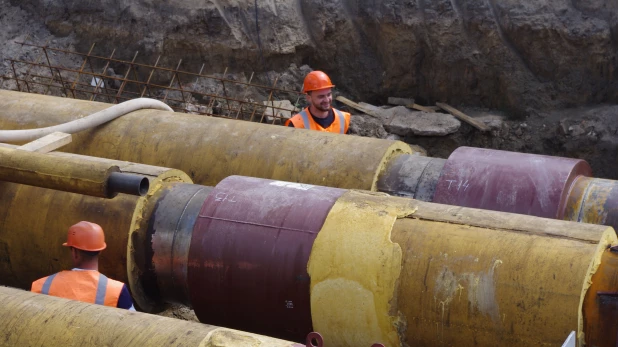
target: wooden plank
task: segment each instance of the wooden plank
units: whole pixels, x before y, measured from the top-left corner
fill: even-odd
[[[60,132],[55,132],[30,142],[17,148],[18,149],[34,152],[43,153],[47,153],[52,151],[63,146],[72,142],[72,138],[71,134],[64,133]]]
[[[400,106],[404,106],[412,104],[414,104],[414,99],[410,98],[389,97],[388,97],[388,104]]]
[[[407,108],[419,110],[420,111],[432,113],[437,111],[440,108],[436,106],[424,106],[420,105],[413,103],[415,104],[411,104],[405,105]]]
[[[362,112],[376,118],[382,118],[377,113],[362,106],[342,96],[337,96],[336,100],[343,103],[344,104]]]
[[[457,118],[471,125],[479,130],[484,131],[489,131],[489,127],[482,123],[468,116],[462,112],[445,103],[436,103],[436,105],[448,112]]]

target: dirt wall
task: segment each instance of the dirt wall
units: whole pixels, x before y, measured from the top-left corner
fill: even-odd
[[[536,111],[618,101],[617,61],[618,49],[618,2],[611,0],[542,0],[533,2],[522,0],[444,0],[384,1],[362,0],[278,0],[250,1],[232,0],[167,2],[157,1],[102,0],[98,1],[72,0],[12,0],[12,4],[43,20],[49,30],[58,37],[75,35],[78,50],[87,50],[92,42],[97,42],[97,49],[118,49],[117,54],[131,57],[136,50],[153,61],[158,53],[163,55],[171,67],[182,57],[185,68],[197,70],[205,62],[207,71],[214,72],[229,67],[231,71],[281,71],[293,63],[327,71],[346,94],[372,102],[384,101],[389,96],[414,97],[427,103],[438,101],[502,109],[512,116],[524,116]]]

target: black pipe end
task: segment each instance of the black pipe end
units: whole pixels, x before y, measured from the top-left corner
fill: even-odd
[[[147,177],[139,175],[116,172],[110,174],[108,181],[108,190],[112,196],[116,195],[117,193],[121,193],[138,196],[145,196],[149,189],[149,181]]]

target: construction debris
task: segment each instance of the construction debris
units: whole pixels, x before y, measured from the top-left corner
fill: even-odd
[[[439,107],[435,106],[422,106],[415,103],[406,105],[404,105],[408,108],[414,109],[425,112],[434,112],[440,109]]]
[[[402,136],[409,136],[413,135],[420,136],[444,136],[456,132],[459,128],[461,124],[459,120],[449,114],[439,113],[431,113],[414,111],[402,106],[398,106],[393,108],[382,111],[389,117],[389,122],[384,124],[384,128],[390,133]]]
[[[399,106],[385,109],[364,102],[356,103],[340,96],[337,100],[362,112],[380,120],[384,128],[387,132],[401,136],[444,136],[456,132],[459,128],[461,124],[456,118],[449,114],[437,113],[433,111],[427,112],[421,112],[413,111],[404,106]]]
[[[354,102],[342,96],[337,96],[336,100],[344,104],[362,112],[376,118],[383,118],[376,109],[369,108],[362,105]]]
[[[463,121],[482,131],[490,131],[489,127],[482,123],[472,118],[460,111],[447,104],[443,103],[436,103],[436,105]]]

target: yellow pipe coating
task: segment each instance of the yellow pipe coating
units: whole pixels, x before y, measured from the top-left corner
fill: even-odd
[[[572,330],[578,331],[579,338],[583,342],[582,302],[594,274],[608,245],[618,243],[614,230],[609,227],[552,220],[520,215],[441,205],[405,199],[351,191],[343,195],[333,207],[315,241],[308,268],[311,279],[311,303],[314,328],[324,335],[326,341],[338,346],[357,346],[380,342],[388,346],[459,345],[502,346],[561,345]]]
[[[391,313],[391,303],[401,269],[402,251],[399,245],[391,241],[390,232],[398,215],[405,215],[413,213],[415,209],[407,199],[392,200],[384,193],[367,193],[347,192],[335,203],[313,245],[307,269],[311,279],[311,308],[314,330],[323,334],[326,344],[334,346],[369,346],[374,343],[382,343],[387,346],[397,346],[399,341],[397,330],[399,319],[397,312]]]
[[[0,346],[156,346],[185,346],[208,347],[235,346],[244,347],[273,347],[296,346],[293,342],[286,341],[240,331],[170,318],[80,302],[0,286]]]
[[[144,198],[122,194],[113,199],[105,199],[0,181],[0,258],[0,276],[3,284],[28,289],[33,280],[72,267],[71,261],[66,248],[60,245],[66,241],[66,234],[69,226],[81,220],[91,221],[100,224],[105,231],[107,249],[102,252],[100,258],[100,271],[110,277],[127,283],[127,267],[131,267],[130,260],[129,233],[135,230],[142,217],[140,206],[166,182],[191,182],[187,175],[178,170],[97,158],[91,158],[102,162],[109,162],[119,167],[121,172],[141,174],[147,176],[151,182],[148,194]],[[139,291],[134,291],[131,287],[135,299],[139,303]],[[72,153],[58,156],[75,157]]]
[[[108,190],[107,183],[111,172],[118,172],[119,168],[111,163],[88,160],[88,158],[60,158],[56,156],[3,147],[0,147],[0,181],[4,181],[70,192],[109,199],[111,195]]]
[[[217,118],[166,112],[157,110],[141,110],[129,114],[95,129],[74,134],[72,143],[62,148],[62,151],[177,168],[188,173],[195,183],[212,186],[231,174],[283,180],[336,187],[376,190],[376,181],[386,162],[395,155],[414,152],[411,148],[403,142],[311,131]],[[63,123],[95,112],[110,106],[109,104],[1,90],[0,95],[0,128],[8,130],[41,127]]]

